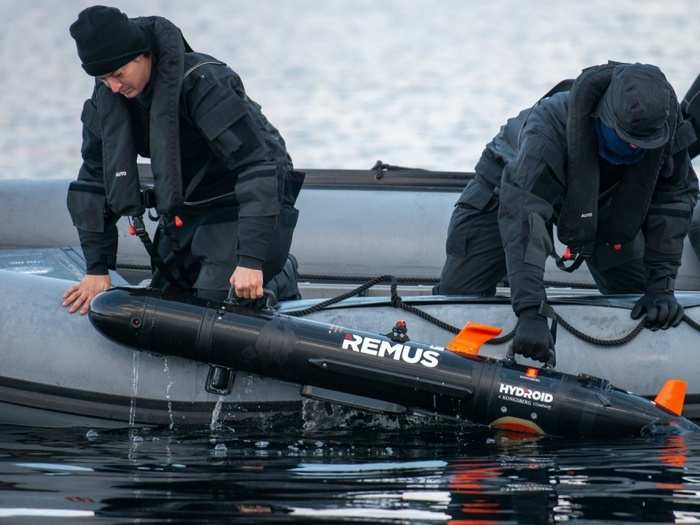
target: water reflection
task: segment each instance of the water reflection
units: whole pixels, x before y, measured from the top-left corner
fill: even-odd
[[[694,523],[700,521],[700,466],[697,460],[700,438],[694,435],[624,441],[568,441],[484,432],[457,433],[430,431],[412,432],[322,432],[290,434],[243,434],[228,430],[181,431],[145,429],[91,432],[87,429],[58,430],[17,428],[0,431],[0,516],[50,516],[76,512],[116,519],[178,520],[201,523],[277,521],[305,523],[315,519],[325,523],[364,521],[468,524],[482,523],[543,523],[576,520],[618,522]]]

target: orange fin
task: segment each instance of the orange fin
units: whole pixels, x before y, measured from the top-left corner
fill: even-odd
[[[680,379],[671,379],[666,381],[657,395],[654,401],[657,405],[678,416],[682,415],[687,387],[687,382]]]
[[[470,321],[464,327],[446,346],[450,350],[458,354],[473,355],[478,355],[481,345],[501,334],[502,330],[501,328],[483,324],[475,323]]]
[[[503,416],[489,423],[491,427],[500,430],[530,434],[539,434],[544,435],[545,433],[541,427],[532,421],[510,416]]]

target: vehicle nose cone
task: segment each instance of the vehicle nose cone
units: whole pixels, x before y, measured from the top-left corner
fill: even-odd
[[[144,323],[144,316],[147,296],[137,289],[123,288],[112,288],[95,296],[90,305],[89,318],[94,327],[107,337],[119,343],[137,348]]]

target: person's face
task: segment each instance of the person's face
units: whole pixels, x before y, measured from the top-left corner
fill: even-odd
[[[96,77],[102,82],[114,93],[118,93],[128,98],[133,98],[137,96],[144,90],[150,79],[152,64],[152,60],[150,56],[144,55],[140,55],[118,69],[108,74]]]

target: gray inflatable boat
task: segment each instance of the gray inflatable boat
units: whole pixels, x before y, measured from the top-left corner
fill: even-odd
[[[128,424],[195,425],[239,424],[247,420],[258,426],[301,422],[326,405],[305,401],[311,399],[371,408],[371,404],[325,391],[236,371],[222,382],[218,368],[180,358],[144,353],[114,343],[97,332],[85,317],[68,315],[60,303],[63,291],[82,276],[84,262],[64,203],[68,180],[45,181],[3,181],[0,186],[3,209],[0,230],[0,286],[4,292],[0,310],[0,423],[48,426],[123,426]],[[452,206],[468,174],[378,169],[374,171],[310,170],[298,203],[301,213],[292,252],[299,258],[304,300],[281,304],[282,312],[298,312],[383,273],[396,276],[398,284],[392,301],[386,282],[366,290],[362,294],[309,314],[306,318],[371,332],[388,333],[398,319],[406,319],[410,339],[444,346],[454,334],[429,320],[429,315],[457,328],[470,321],[499,326],[509,333],[515,323],[505,287],[492,299],[430,296],[444,259],[444,239]],[[668,378],[680,378],[689,382],[684,415],[700,419],[700,360],[695,358],[700,335],[696,329],[700,316],[700,266],[691,248],[687,246],[678,284],[689,321],[670,331],[636,331],[619,344],[638,324],[628,316],[635,297],[604,297],[589,288],[593,281],[584,269],[569,275],[549,266],[547,276],[556,286],[548,290],[549,300],[570,329],[558,328],[557,370],[605,377],[617,386],[652,398]],[[137,284],[147,276],[147,256],[137,240],[127,235],[125,225],[121,225],[118,273],[113,276],[114,284]],[[483,346],[482,355],[503,358],[509,343]],[[404,304],[430,314],[423,317],[395,306]]]

